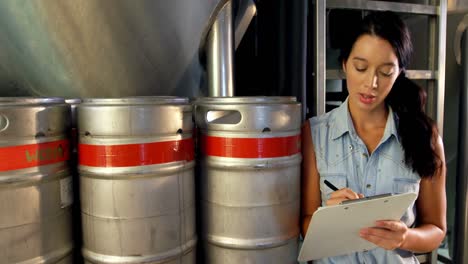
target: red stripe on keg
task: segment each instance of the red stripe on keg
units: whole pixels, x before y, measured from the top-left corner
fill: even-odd
[[[190,161],[194,159],[194,151],[193,138],[170,141],[133,144],[115,145],[101,145],[79,144],[79,164],[81,165],[97,167],[124,167],[150,165],[166,163],[185,160]]]
[[[203,135],[201,139],[202,149],[205,155],[212,156],[240,158],[271,158],[289,156],[299,153],[301,150],[300,135],[285,137],[263,138],[230,138],[210,136]]]
[[[0,171],[6,171],[29,168],[38,166],[47,165],[60,162],[63,162],[69,159],[69,144],[68,140],[60,140],[56,141],[36,144],[20,145],[16,146],[0,147]]]

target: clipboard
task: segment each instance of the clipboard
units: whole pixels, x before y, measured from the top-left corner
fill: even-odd
[[[368,197],[343,204],[333,206],[319,207],[313,215],[299,254],[298,261],[307,261],[346,254],[373,249],[377,247],[375,244],[363,239],[359,235],[359,229],[374,226],[377,220],[400,220],[404,213],[415,201],[417,197],[417,193],[404,193],[387,196]]]

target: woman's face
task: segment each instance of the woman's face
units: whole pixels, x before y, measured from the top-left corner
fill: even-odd
[[[343,64],[343,70],[345,71],[349,96],[350,109],[360,109],[366,111],[371,111],[385,109],[384,100],[391,90],[394,83],[400,72],[398,64],[398,58],[389,42],[379,37],[370,35],[361,35],[354,44],[349,57]]]

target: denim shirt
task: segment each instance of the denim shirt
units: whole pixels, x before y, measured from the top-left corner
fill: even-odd
[[[367,148],[356,132],[348,108],[348,99],[341,106],[321,116],[310,118],[311,133],[314,145],[318,171],[320,175],[320,186],[322,206],[326,205],[332,190],[323,183],[327,180],[339,188],[347,187],[358,193],[369,196],[387,193],[403,193],[410,192],[419,193],[420,176],[404,163],[404,151],[400,143],[396,127],[397,117],[390,108],[383,136],[380,142],[371,155]],[[419,263],[413,253],[399,249],[391,251],[379,247],[368,251],[322,259],[313,263]],[[401,220],[409,227],[414,226],[416,215],[416,207],[414,202],[406,211]]]

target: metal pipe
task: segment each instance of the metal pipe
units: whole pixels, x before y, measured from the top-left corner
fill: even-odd
[[[467,158],[468,146],[468,95],[468,50],[467,31],[465,30],[464,36],[462,42],[462,59],[463,85],[460,92],[460,110],[459,151],[458,171],[457,182],[457,190],[455,226],[455,256],[454,263],[468,263],[468,243],[467,239],[468,225],[468,180],[467,176],[468,172],[468,162]]]
[[[210,32],[208,36],[207,49],[207,71],[209,80],[208,89],[208,96],[213,97],[230,97],[234,96],[234,42],[232,2],[228,1],[222,8],[213,24]]]
[[[315,86],[313,89],[313,95],[316,105],[312,107],[312,115],[317,116],[325,113],[325,106],[326,100],[325,96],[326,74],[326,9],[326,5],[325,1],[316,1],[315,5],[316,29],[315,35],[316,43],[315,52],[316,60],[314,72],[315,76]]]
[[[447,0],[441,0],[440,3],[438,21],[438,30],[437,28],[438,36],[438,63],[437,68],[438,72],[437,81],[437,86],[436,111],[435,115],[440,136],[443,136],[444,113],[445,91],[445,87],[446,51],[446,37],[447,15]]]
[[[252,20],[255,15],[256,15],[257,11],[257,9],[255,3],[251,0],[240,0],[239,3],[239,8],[238,8],[236,17],[234,22],[235,26],[235,35],[234,39],[235,43],[235,48],[237,49]]]

